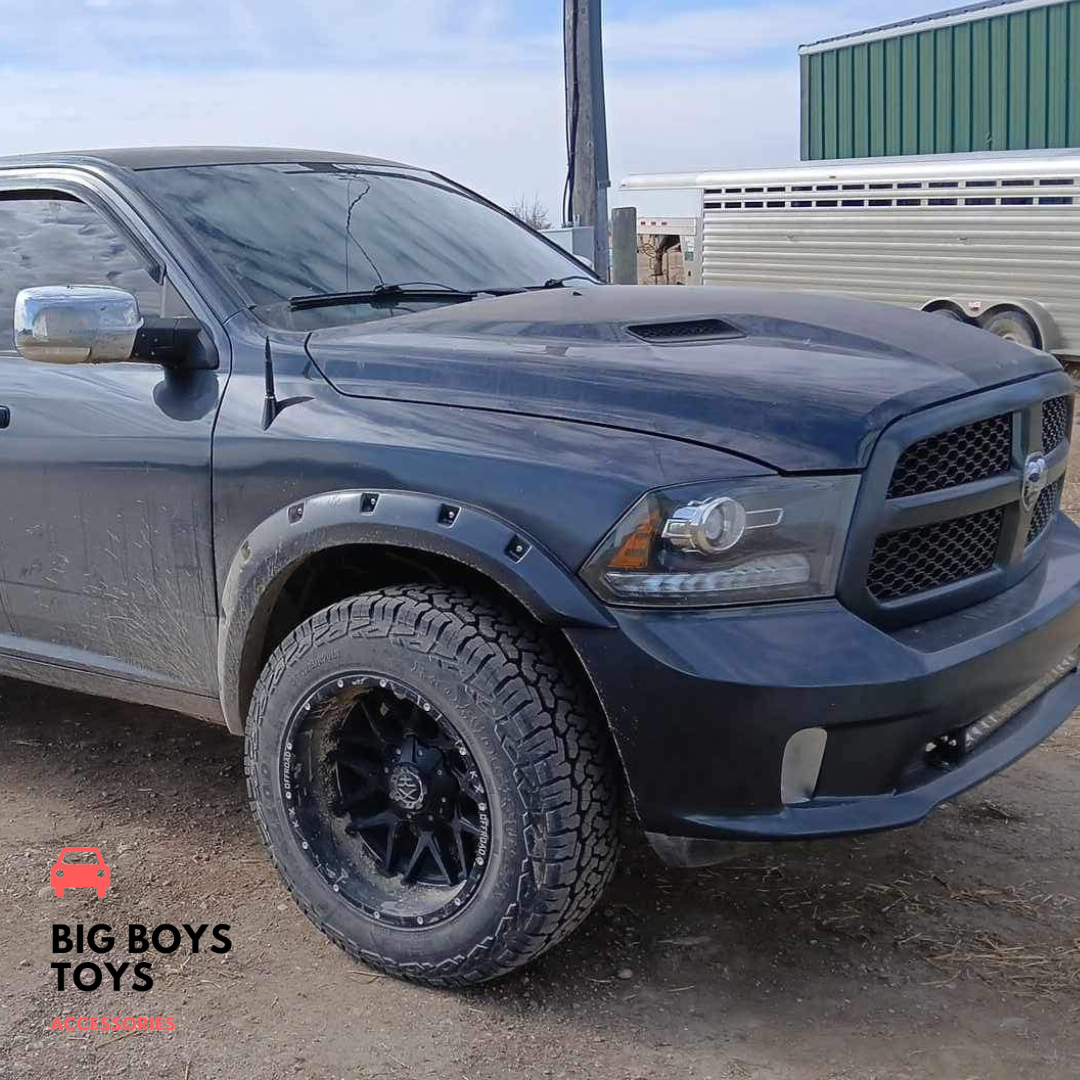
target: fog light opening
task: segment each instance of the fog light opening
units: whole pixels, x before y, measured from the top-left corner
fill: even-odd
[[[786,744],[783,757],[781,780],[781,798],[785,806],[809,802],[816,791],[827,741],[827,733],[824,728],[816,727],[801,730],[793,735]]]

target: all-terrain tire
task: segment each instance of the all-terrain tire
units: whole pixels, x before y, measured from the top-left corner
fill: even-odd
[[[307,917],[350,955],[396,976],[431,985],[462,986],[498,977],[529,961],[573,932],[597,903],[613,872],[617,851],[618,784],[610,734],[572,666],[539,628],[509,612],[497,602],[453,588],[413,586],[374,591],[330,606],[297,627],[271,655],[255,689],[247,721],[245,768],[251,805],[274,864]],[[302,701],[340,674],[372,673],[411,685],[452,723],[478,764],[491,804],[491,847],[480,887],[461,911],[436,926],[402,928],[379,923],[343,898],[313,866],[286,811],[281,770],[286,733]]]

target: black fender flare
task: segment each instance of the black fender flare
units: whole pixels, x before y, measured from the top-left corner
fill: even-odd
[[[241,544],[230,565],[222,593],[218,645],[218,669],[221,704],[230,731],[243,732],[244,716],[243,688],[255,681],[260,644],[273,606],[291,573],[309,556],[334,547],[363,544],[386,545],[443,555],[476,570],[513,595],[539,622],[550,626],[608,628],[615,622],[571,572],[534,540],[497,516],[480,508],[421,493],[397,491],[344,490],[315,495],[282,508],[260,523]]]

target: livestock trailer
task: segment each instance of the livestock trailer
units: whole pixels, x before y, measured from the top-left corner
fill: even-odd
[[[840,293],[904,305],[974,323],[998,335],[1052,352],[1065,362],[1080,363],[1080,150],[927,156],[825,163],[792,167],[628,177],[621,186],[626,191],[696,189],[701,193],[700,275],[703,285],[732,285]]]

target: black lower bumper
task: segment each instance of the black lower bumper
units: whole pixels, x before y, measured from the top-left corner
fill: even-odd
[[[1080,645],[1080,529],[1060,515],[1048,544],[1046,560],[1026,580],[988,601],[936,621],[891,632],[879,630],[833,601],[724,611],[618,613],[618,631],[574,630],[569,635],[593,680],[612,727],[637,811],[656,848],[671,862],[706,863],[717,839],[787,839],[888,829],[917,822],[940,803],[1000,771],[1042,741],[1080,705],[1080,674],[1067,674],[970,751],[942,767],[928,756],[926,746],[983,718],[1036,683]],[[802,802],[784,802],[785,752],[792,737],[808,727],[825,732],[812,790]]]

